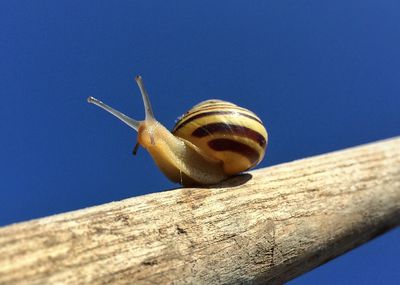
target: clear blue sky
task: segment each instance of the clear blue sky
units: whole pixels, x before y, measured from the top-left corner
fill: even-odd
[[[341,0],[337,1],[189,1],[87,1],[63,0],[23,1],[2,0],[0,10],[0,91],[1,97],[0,114],[1,158],[0,225],[31,219],[175,187],[157,169],[143,148],[135,158],[130,154],[136,140],[136,133],[107,114],[86,103],[87,96],[94,96],[138,119],[143,117],[142,102],[133,78],[137,73],[143,76],[152,100],[155,115],[171,129],[176,117],[196,103],[209,98],[218,98],[234,102],[253,110],[266,122],[270,135],[270,144],[262,167],[399,135],[400,131],[400,1]],[[400,230],[397,229],[295,280],[290,284],[399,284]]]

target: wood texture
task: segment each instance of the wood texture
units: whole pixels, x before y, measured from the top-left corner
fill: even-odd
[[[234,178],[214,188],[186,188],[147,195],[68,213],[8,226],[0,229],[0,284],[277,284],[289,280],[349,250],[400,223],[400,137],[389,140],[301,160],[251,172]]]

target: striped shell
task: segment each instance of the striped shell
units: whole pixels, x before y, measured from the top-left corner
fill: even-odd
[[[220,100],[213,99],[199,103],[179,118],[172,132],[176,136],[186,140],[197,146],[209,156],[222,161],[225,173],[231,175],[245,171],[257,165],[263,159],[265,152],[268,139],[267,132],[260,119],[252,112],[235,104]]]

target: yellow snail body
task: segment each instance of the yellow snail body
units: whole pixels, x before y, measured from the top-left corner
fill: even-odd
[[[148,151],[159,168],[170,180],[186,186],[191,185],[208,185],[220,182],[231,176],[247,170],[255,166],[263,159],[268,140],[267,132],[260,119],[252,112],[228,102],[216,99],[204,101],[196,105],[179,118],[172,132],[169,131],[161,124],[154,117],[149,98],[143,84],[142,78],[137,76],[136,81],[140,89],[145,107],[145,120],[139,121],[133,119],[112,108],[100,101],[92,97],[88,97],[88,102],[96,105],[112,114],[134,129],[138,132],[138,143]]]

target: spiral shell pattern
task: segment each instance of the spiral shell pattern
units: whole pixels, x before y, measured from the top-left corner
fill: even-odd
[[[201,149],[208,156],[222,161],[225,173],[231,175],[245,171],[257,165],[263,159],[268,141],[268,134],[262,122],[257,115],[246,109],[238,106],[232,103],[220,100],[213,99],[199,103],[179,118],[172,132],[175,135],[190,142]]]

